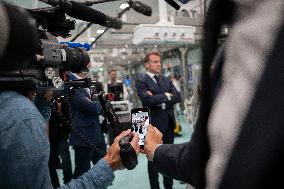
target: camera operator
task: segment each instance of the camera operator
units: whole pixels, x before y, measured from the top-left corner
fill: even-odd
[[[52,185],[56,188],[60,186],[60,185],[56,169],[62,168],[63,172],[63,180],[65,184],[71,181],[72,177],[72,173],[71,160],[70,156],[68,138],[69,140],[70,128],[69,103],[67,102],[67,98],[63,96],[59,98],[59,92],[61,91],[56,91],[53,95],[49,96],[49,99],[43,98],[42,100],[40,93],[37,93],[35,100],[35,104],[38,108],[44,106],[46,101],[50,103],[47,104],[49,111],[49,115],[48,130],[50,146],[50,153],[49,168]],[[42,111],[39,109],[44,118],[45,117]]]
[[[90,88],[84,88],[80,89],[72,89],[69,93],[69,100],[71,108],[72,118],[72,126],[77,130],[72,130],[70,135],[69,142],[73,147],[75,152],[75,170],[72,178],[76,178],[81,175],[85,172],[90,169],[90,162],[92,161],[94,165],[103,155],[106,151],[106,145],[103,133],[102,134],[101,127],[99,121],[99,116],[102,110],[101,104],[97,101],[92,101],[91,97]],[[71,73],[68,79],[73,80],[82,79],[87,78],[88,70],[86,69],[78,73]],[[90,145],[86,140],[87,140],[94,144],[98,149],[93,149]],[[81,138],[83,134],[84,138]]]
[[[53,188],[51,184],[48,167],[49,154],[50,148],[46,131],[46,123],[43,117],[33,103],[29,99],[18,92],[18,90],[3,90],[3,87],[0,91],[0,159],[1,164],[0,169],[0,188],[10,189],[49,189]],[[36,31],[35,27],[28,22],[28,17],[24,10],[1,2],[0,7],[0,65],[6,68],[13,63],[21,64],[25,60],[29,60],[33,56],[37,45],[32,45],[37,42],[33,35]],[[97,162],[92,169],[80,177],[71,181],[66,185],[59,188],[62,189],[84,189],[105,188],[113,181],[114,177],[113,171],[123,168],[120,156],[120,151],[119,142],[123,137],[131,134],[130,130],[121,133],[115,140],[106,155]],[[20,52],[15,57],[15,50],[11,47],[18,48],[23,46],[22,41],[28,42],[30,48],[23,48],[24,52]],[[135,134],[130,144],[134,147],[136,154],[139,150],[138,140],[138,136]],[[19,46],[15,47],[12,42],[20,42]],[[15,31],[21,31],[20,34]]]
[[[23,188],[29,189],[36,188],[48,189],[52,187],[50,180],[48,168],[49,150],[49,145],[47,136],[45,130],[46,124],[44,119],[31,101],[22,95],[14,91],[0,91],[0,115],[1,113],[0,121],[1,125],[0,132],[0,163],[1,161],[0,172],[1,179],[0,188],[14,188],[12,189]],[[62,189],[67,188],[104,188],[112,182],[114,178],[113,170],[123,169],[119,154],[119,140],[123,137],[130,134],[131,130],[129,130],[122,133],[118,136],[105,157],[101,159],[93,168],[82,176],[73,180],[66,185],[61,187]],[[138,137],[136,134],[131,143],[137,153],[139,148],[138,143]]]
[[[49,150],[49,145],[45,129],[46,125],[44,119],[30,100],[22,95],[14,91],[0,91],[0,100],[1,114],[0,121],[1,125],[0,132],[0,160],[1,164],[0,169],[1,182],[0,183],[0,188],[11,188],[15,189],[20,188],[42,188],[46,189],[52,188],[50,180],[48,168]],[[114,178],[113,171],[123,168],[122,165],[119,154],[119,140],[123,137],[130,134],[131,130],[129,130],[122,133],[118,136],[105,157],[100,160],[93,168],[82,176],[69,182],[66,186],[62,186],[61,188],[104,188],[111,183]],[[138,137],[136,134],[131,143],[137,153],[139,148],[138,143]]]

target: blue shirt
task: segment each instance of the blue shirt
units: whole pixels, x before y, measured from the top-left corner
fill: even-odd
[[[25,97],[15,92],[7,91],[2,91],[0,94],[0,171],[0,188],[10,189],[49,189],[53,188],[51,184],[48,167],[49,151],[49,144],[45,128],[46,124],[44,119],[31,101]],[[103,158],[92,168],[92,169],[77,179],[73,180],[65,186],[60,187],[60,189],[92,189],[105,188],[110,185],[114,178],[113,171]]]

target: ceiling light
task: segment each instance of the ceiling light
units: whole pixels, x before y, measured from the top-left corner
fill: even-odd
[[[100,29],[98,31],[97,29],[97,34],[101,34],[105,31]]]
[[[124,3],[120,5],[120,9],[122,9],[122,10],[130,6],[129,5],[128,3]]]

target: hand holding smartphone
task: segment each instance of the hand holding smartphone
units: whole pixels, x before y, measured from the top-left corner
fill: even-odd
[[[131,114],[132,128],[132,132],[134,132],[138,133],[139,137],[139,144],[141,149],[144,149],[144,142],[147,131],[148,126],[150,123],[150,109],[146,107],[142,108],[135,108],[131,110]]]

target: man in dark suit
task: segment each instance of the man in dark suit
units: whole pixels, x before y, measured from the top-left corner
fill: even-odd
[[[143,73],[138,76],[138,80],[136,82],[136,87],[138,95],[144,107],[148,107],[150,110],[151,119],[151,123],[157,127],[163,134],[163,143],[168,144],[172,144],[174,141],[174,135],[173,131],[175,126],[175,118],[173,109],[173,105],[181,101],[181,95],[176,89],[171,81],[167,78],[161,75],[161,58],[159,53],[153,52],[146,55],[144,62],[146,73]],[[159,189],[158,173],[152,162],[148,161],[148,170],[151,188],[152,189]],[[166,189],[171,189],[173,184],[173,180],[165,175],[164,178],[164,185]]]
[[[83,88],[81,89],[74,89],[70,92],[69,96],[69,100],[71,108],[72,118],[72,126],[76,129],[71,131],[71,135],[69,141],[73,147],[75,152],[75,170],[72,178],[77,178],[90,169],[90,163],[91,161],[95,164],[103,157],[106,151],[106,145],[99,121],[99,115],[102,109],[102,108],[99,102],[91,100],[90,92],[90,88]],[[83,73],[78,73],[70,75],[70,79],[81,79],[85,77]]]

